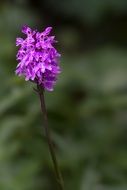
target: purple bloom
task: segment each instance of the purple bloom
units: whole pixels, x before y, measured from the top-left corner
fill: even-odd
[[[26,81],[28,80],[32,81],[41,86],[45,89],[49,91],[53,91],[53,87],[56,82],[58,74],[60,73],[60,69],[58,61],[60,56],[60,55],[57,51],[53,46],[54,43],[56,43],[55,39],[55,36],[49,36],[50,33],[52,29],[52,27],[48,27],[42,32],[41,33],[35,30],[33,30],[27,26],[22,27],[22,32],[26,35],[26,39],[18,38],[16,40],[16,46],[20,46],[20,48],[18,51],[17,56],[17,60],[19,63],[17,66],[16,70],[16,74],[19,76],[24,76]]]

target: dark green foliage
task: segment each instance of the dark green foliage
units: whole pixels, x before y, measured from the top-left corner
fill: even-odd
[[[127,12],[127,0],[116,1],[112,0],[108,1],[78,0],[69,1],[65,0],[61,1],[56,0],[40,1],[26,1],[16,0],[12,2],[6,1],[0,2],[0,77],[1,84],[0,97],[0,190],[56,190],[56,184],[51,161],[43,130],[43,119],[40,110],[39,99],[37,94],[33,90],[34,85],[29,82],[25,82],[24,79],[18,78],[14,73],[16,65],[15,56],[16,52],[15,43],[15,38],[21,35],[20,31],[22,24],[27,24],[40,30],[47,25],[52,25],[59,41],[58,48],[62,54],[61,65],[63,69],[53,93],[46,93],[46,101],[49,119],[49,123],[61,170],[63,174],[65,182],[66,190],[127,190],[127,79]]]

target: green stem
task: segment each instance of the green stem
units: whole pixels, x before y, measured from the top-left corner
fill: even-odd
[[[41,109],[43,114],[44,120],[44,127],[47,140],[47,141],[49,148],[49,149],[51,156],[54,168],[56,177],[59,187],[60,190],[64,190],[64,184],[60,170],[58,164],[54,148],[51,137],[50,131],[48,125],[48,120],[46,108],[44,96],[44,89],[38,85],[37,86],[38,91],[37,91],[39,95],[41,105]]]

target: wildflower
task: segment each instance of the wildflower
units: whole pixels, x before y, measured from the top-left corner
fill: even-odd
[[[56,43],[55,36],[51,36],[49,35],[52,29],[52,27],[48,27],[42,32],[38,32],[37,30],[33,30],[27,26],[23,26],[22,31],[26,36],[26,38],[25,39],[21,38],[17,38],[16,41],[16,46],[20,46],[20,47],[16,56],[18,63],[17,67],[16,68],[16,74],[19,76],[24,76],[26,81],[32,81],[36,83],[36,84],[49,91],[52,91],[57,79],[58,74],[60,73],[59,60],[60,55],[54,47],[54,43]]]

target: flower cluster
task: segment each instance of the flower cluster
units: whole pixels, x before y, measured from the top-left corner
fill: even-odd
[[[53,46],[53,45],[56,41],[54,40],[55,36],[49,36],[50,33],[52,29],[52,27],[47,27],[43,32],[39,32],[35,30],[33,30],[27,26],[23,26],[22,31],[25,35],[26,33],[26,39],[21,38],[17,38],[16,41],[16,46],[20,46],[20,48],[18,51],[17,56],[17,60],[19,63],[17,66],[16,70],[16,74],[20,76],[24,76],[26,81],[28,80],[32,81],[41,86],[45,89],[49,91],[52,91],[57,79],[57,75],[60,73],[60,69],[58,61],[60,56],[60,55],[57,51]]]

